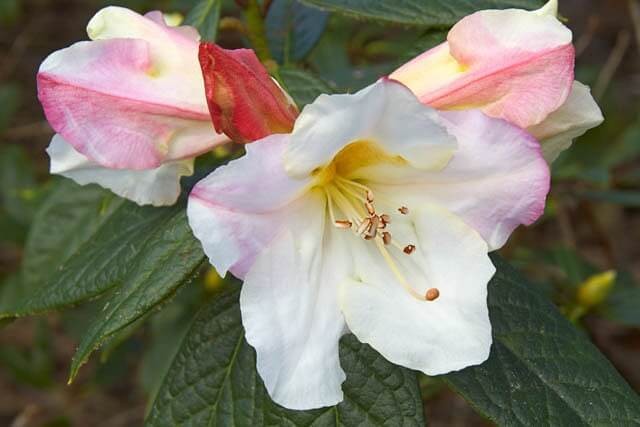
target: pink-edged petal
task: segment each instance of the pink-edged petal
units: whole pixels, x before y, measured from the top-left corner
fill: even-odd
[[[163,162],[193,157],[228,139],[215,132],[208,115],[202,79],[197,58],[198,42],[178,31],[122,8],[107,8],[96,15],[89,25],[89,33],[98,40],[91,42],[80,42],[50,55],[41,65],[38,75],[38,95],[48,120],[54,129],[58,133],[81,154],[106,167],[129,169],[146,169],[159,167]]]
[[[549,115],[542,123],[528,129],[528,131],[540,141],[545,159],[550,163],[558,157],[560,153],[570,147],[574,139],[582,135],[591,129],[600,125],[604,119],[601,110],[591,95],[589,87],[575,80],[570,96],[560,108]]]
[[[243,278],[256,256],[273,238],[296,209],[292,204],[310,185],[311,179],[293,179],[285,173],[283,165],[283,154],[289,140],[289,135],[276,134],[248,146],[246,155],[216,170],[196,185],[190,194],[187,210],[190,225],[195,235],[202,243],[205,252],[218,272],[223,276],[229,269],[238,277]]]
[[[73,180],[81,185],[94,183],[110,190],[121,197],[131,200],[140,205],[147,205],[162,206],[175,204],[181,192],[180,181],[181,176],[192,176],[194,160],[192,159],[174,161],[165,163],[155,169],[135,170],[105,168],[79,153],[59,135],[55,135],[47,149],[50,160],[50,172]]]
[[[392,73],[390,77],[405,84],[425,103],[440,109],[458,109],[481,108],[487,115],[505,119],[523,128],[540,123],[547,115],[561,106],[569,94],[573,80],[574,56],[571,31],[559,22],[554,16],[517,9],[479,11],[461,20],[449,32],[447,42],[419,56]]]
[[[346,271],[351,267],[349,247],[342,241],[346,235],[326,230],[331,226],[325,219],[325,201],[321,194],[311,194],[305,197],[304,206],[291,219],[289,224],[258,257],[246,276],[241,292],[240,305],[247,340],[256,350],[258,371],[272,399],[277,403],[291,409],[304,410],[337,404],[344,398],[340,384],[346,379],[339,360],[339,340],[345,331],[344,320],[339,308],[337,286],[346,276]]]
[[[438,288],[439,296],[433,301],[419,300],[407,292],[384,262],[380,262],[380,256],[374,246],[360,242],[360,250],[354,251],[357,270],[355,277],[342,283],[340,303],[347,325],[360,341],[369,344],[391,362],[432,375],[439,375],[484,362],[489,355],[492,340],[487,303],[487,284],[495,271],[487,252],[487,246],[479,234],[446,209],[435,205],[425,204],[412,208],[407,235],[411,235],[417,247],[403,271],[411,278],[408,285],[424,296],[427,289]],[[399,254],[399,260],[407,255]],[[414,267],[415,274],[408,267]]]
[[[420,206],[422,201],[431,200],[439,203],[458,215],[469,225],[481,234],[492,250],[502,247],[513,230],[520,224],[529,225],[539,218],[543,212],[550,183],[550,175],[548,165],[542,156],[539,143],[526,132],[503,120],[491,118],[476,110],[456,112],[441,112],[442,116],[449,132],[457,138],[458,149],[446,167],[438,172],[428,172],[407,180],[400,180],[387,183],[376,183],[374,191],[394,200],[399,204]]]

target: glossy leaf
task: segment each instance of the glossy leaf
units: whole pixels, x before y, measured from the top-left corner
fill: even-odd
[[[292,61],[298,61],[304,58],[314,46],[322,34],[326,26],[328,13],[302,4],[297,0],[274,0],[271,4],[265,20],[265,28],[271,52],[275,59],[281,63],[288,63]]]
[[[295,101],[299,108],[301,108],[314,101],[317,96],[322,93],[331,93],[332,89],[328,84],[308,72],[299,69],[291,68],[281,68],[279,72],[287,91]]]
[[[216,40],[222,4],[222,0],[200,0],[192,9],[186,17],[185,20],[185,24],[193,26],[198,30],[203,40],[210,41],[214,41]]]
[[[421,0],[380,0],[376,1],[366,0],[300,0],[304,3],[328,11],[345,14],[357,18],[366,18],[403,24],[427,27],[449,27],[465,16],[479,10],[488,9],[520,8],[527,9],[535,9],[540,7],[544,4],[544,0],[433,0],[429,1]]]
[[[345,400],[337,406],[310,411],[288,411],[274,404],[268,396],[255,368],[255,351],[245,342],[240,316],[237,290],[229,290],[202,309],[184,340],[157,397],[146,423],[147,427],[219,425],[355,426],[369,425],[408,426],[424,426],[422,407],[415,373],[391,364],[366,345],[361,344],[352,336],[345,337],[340,344],[341,363],[348,376],[343,386]]]
[[[150,238],[146,240],[138,255],[125,262],[130,267],[122,280],[122,285],[106,302],[103,309],[98,313],[88,332],[84,335],[72,362],[71,371],[71,378],[75,377],[81,365],[85,363],[91,353],[107,339],[147,314],[158,305],[166,301],[181,286],[187,283],[195,274],[205,259],[200,243],[193,236],[188,224],[184,209],[176,208],[172,217],[154,229]]]
[[[498,272],[490,284],[488,301],[494,338],[490,359],[484,364],[447,375],[446,380],[471,403],[473,407],[499,425],[543,425],[566,426],[591,425],[638,425],[640,421],[640,399],[608,361],[591,343],[588,338],[573,327],[550,302],[536,292],[510,267],[498,257],[493,257]]]

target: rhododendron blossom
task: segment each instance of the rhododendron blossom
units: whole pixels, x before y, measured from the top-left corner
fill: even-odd
[[[204,79],[199,61],[200,37],[195,29],[187,26],[168,27],[161,12],[152,12],[143,16],[121,7],[107,7],[96,14],[88,24],[87,31],[92,41],[80,42],[50,55],[41,65],[38,75],[38,94],[48,121],[57,133],[47,150],[51,159],[51,172],[71,178],[81,184],[96,183],[140,204],[166,205],[174,203],[180,192],[179,180],[181,176],[192,174],[195,157],[236,136],[232,131],[243,126],[254,127],[257,120],[267,121],[270,110],[258,107],[269,100],[269,107],[285,111],[283,123],[290,125],[298,112],[288,96],[268,75],[253,53],[245,49],[230,51],[203,44],[216,51],[219,64],[216,68],[210,62]],[[221,126],[219,135],[213,126],[205,92],[205,79],[209,82],[216,80],[216,103],[228,115],[235,110],[235,128]],[[263,88],[262,92],[245,93],[243,97],[224,84],[235,80],[249,88]],[[286,130],[282,125],[268,129],[269,133]],[[261,96],[250,103],[249,96]],[[254,132],[253,137],[265,136]],[[238,63],[235,68],[228,65]]]
[[[557,19],[557,0],[551,0],[539,11],[527,11],[518,9],[484,10],[465,17],[450,29],[446,42],[422,54],[392,73],[390,77],[407,85],[423,103],[445,110],[480,109],[490,116],[505,119],[527,130],[541,142],[544,156],[550,163],[579,136],[604,121],[602,115],[586,86],[574,80],[574,51],[571,31]]]
[[[495,271],[487,252],[502,246],[515,227],[535,221],[542,213],[549,184],[549,171],[537,141],[518,127],[477,111],[441,112],[424,105],[404,85],[385,79],[353,95],[322,95],[303,109],[290,134],[274,134],[247,146],[247,155],[218,169],[196,185],[190,195],[187,211],[191,227],[220,275],[229,271],[244,281],[240,301],[247,341],[257,349],[257,368],[273,400],[289,408],[304,409],[332,405],[342,401],[341,384],[346,377],[339,363],[338,346],[340,337],[349,331],[393,362],[434,376],[483,362],[488,357],[492,339],[487,307],[487,283]]]

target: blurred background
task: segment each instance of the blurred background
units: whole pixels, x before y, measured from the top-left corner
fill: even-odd
[[[640,192],[640,0],[561,0],[561,14],[573,31],[577,54],[577,79],[590,85],[605,114],[605,124],[581,138],[554,165],[552,190],[545,215],[535,226],[519,229],[501,253],[523,271],[540,292],[547,294],[567,317],[586,333],[636,390],[640,391]],[[188,289],[177,296],[161,313],[109,343],[71,386],[66,386],[69,364],[79,336],[96,306],[85,306],[60,314],[24,319],[0,326],[0,426],[141,426],[148,400],[152,396],[172,355],[168,342],[178,339],[202,299],[214,292],[222,280],[207,269]],[[0,302],[19,285],[24,247],[28,244],[29,228],[40,205],[45,201],[52,182],[45,150],[52,135],[36,97],[35,74],[40,63],[49,53],[86,38],[85,25],[94,13],[108,3],[103,0],[0,0]],[[397,28],[331,16],[325,33],[303,64],[339,91],[355,91],[421,51],[426,37],[438,41],[445,33],[417,35],[408,28]],[[421,379],[429,425],[438,426],[489,425],[438,379]],[[141,12],[157,9],[185,14],[196,0],[112,0],[107,4],[119,4]],[[225,47],[241,47],[246,41],[231,19],[220,30],[219,41]],[[225,1],[223,16],[238,14],[232,1]]]

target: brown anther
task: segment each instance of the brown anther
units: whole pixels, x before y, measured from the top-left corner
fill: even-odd
[[[350,229],[352,226],[353,225],[351,221],[345,220],[336,220],[334,224],[337,228],[344,229]]]
[[[383,241],[385,245],[389,245],[391,243],[392,239],[392,237],[390,233],[388,232],[383,232],[382,235]]]
[[[403,206],[398,209],[398,210],[401,214],[406,215],[409,213],[409,209],[405,206]]]
[[[371,203],[373,203],[374,199],[374,196],[372,191],[371,190],[367,190],[366,195],[366,200]]]
[[[384,214],[380,216],[381,220],[386,224],[392,223],[391,222],[391,218],[388,214]]]
[[[437,299],[439,297],[440,293],[438,289],[436,288],[431,288],[427,290],[425,297],[427,301],[433,301]]]
[[[377,216],[375,216],[371,218],[371,222],[369,227],[367,230],[367,236],[373,238],[377,235],[377,231],[379,223],[380,223],[380,218]]]
[[[414,252],[416,248],[415,245],[410,244],[406,246],[405,246],[403,250],[405,254],[409,255],[413,253]]]
[[[378,229],[385,229],[387,225],[387,223],[381,220],[378,226]]]
[[[371,223],[371,219],[367,218],[360,224],[360,225],[357,230],[357,234],[360,235],[361,235],[370,227]]]
[[[376,211],[372,203],[368,201],[366,203],[365,201],[365,206],[369,214],[370,215],[374,215]]]

